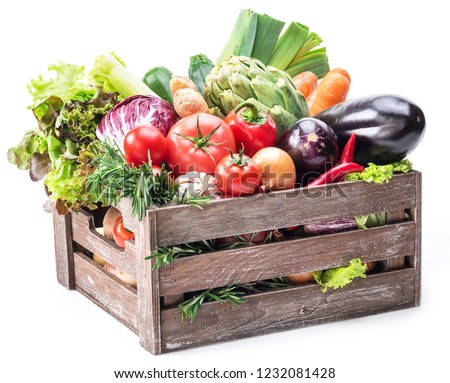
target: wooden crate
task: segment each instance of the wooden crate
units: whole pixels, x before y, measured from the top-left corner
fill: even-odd
[[[420,302],[421,256],[421,174],[415,171],[404,175],[397,175],[387,184],[369,184],[361,181],[322,186],[312,189],[299,189],[243,198],[213,200],[201,210],[191,206],[173,205],[149,210],[141,222],[131,217],[129,201],[125,200],[119,206],[127,227],[135,232],[136,240],[127,242],[124,251],[97,232],[94,227],[101,221],[101,210],[92,212],[83,211],[63,216],[54,215],[55,240],[58,281],[65,287],[79,291],[137,333],[143,347],[154,354],[295,328],[358,317],[417,306]],[[316,283],[279,290],[257,293],[246,297],[247,302],[236,307],[229,303],[221,304],[214,302],[203,305],[194,323],[183,321],[176,306],[183,298],[184,293],[222,286],[284,276],[298,272],[325,269],[344,265],[355,256],[364,262],[379,261],[380,270],[364,279],[359,278],[344,288],[323,293]],[[155,261],[144,260],[156,247],[272,229],[381,211],[389,213],[387,226],[295,239],[181,258],[157,270],[152,270]],[[138,280],[136,290],[105,271],[90,258],[94,252]]]

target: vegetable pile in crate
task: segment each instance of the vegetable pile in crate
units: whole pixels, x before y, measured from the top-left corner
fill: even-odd
[[[55,74],[49,81],[40,76],[28,84],[38,128],[26,133],[21,143],[8,151],[8,159],[20,169],[28,169],[32,181],[44,180],[48,199],[44,208],[54,213],[58,281],[69,289],[77,289],[138,333],[143,346],[154,354],[246,336],[365,315],[418,305],[420,301],[420,174],[405,157],[420,143],[426,127],[422,109],[404,97],[386,94],[347,99],[352,78],[343,68],[330,69],[322,39],[303,25],[293,22],[281,33],[285,23],[249,10],[242,10],[229,39],[215,65],[203,53],[192,57],[187,78],[161,66],[151,68],[140,81],[115,54],[98,56],[93,69],[87,73],[82,66],[61,63],[48,67]]]

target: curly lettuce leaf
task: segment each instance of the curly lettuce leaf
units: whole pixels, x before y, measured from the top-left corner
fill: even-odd
[[[362,180],[366,182],[372,182],[381,184],[389,182],[392,178],[394,174],[399,172],[406,173],[412,170],[412,163],[408,159],[404,159],[401,161],[390,164],[384,165],[377,165],[373,163],[369,163],[363,172],[356,173],[352,173],[348,174],[345,178],[346,181],[353,181]]]
[[[65,102],[72,100],[85,101],[90,99],[95,95],[96,90],[85,83],[85,75],[84,66],[81,66],[60,62],[47,67],[50,74],[50,78],[45,78],[40,74],[36,79],[32,79],[28,87],[29,92],[33,99],[32,109],[51,96],[59,97]]]
[[[28,170],[30,167],[31,159],[35,153],[44,154],[47,150],[47,142],[44,136],[40,132],[36,131],[27,131],[21,141],[17,146],[13,147],[8,150],[8,161],[13,164],[17,166],[18,169],[23,170]]]
[[[77,148],[88,145],[96,139],[95,133],[101,119],[119,102],[117,93],[106,92],[102,89],[99,89],[95,97],[87,101],[68,101],[61,110],[55,122],[56,136],[61,140],[69,139],[76,144]]]
[[[96,203],[100,201],[99,196],[86,191],[86,175],[94,171],[91,165],[92,160],[98,155],[98,142],[96,141],[85,148],[81,150],[77,159],[72,159],[61,156],[57,157],[53,164],[53,169],[45,178],[44,182],[50,193],[50,197],[61,205],[62,204],[69,210],[81,208],[79,207],[86,206],[92,209],[96,208]],[[54,145],[54,150],[57,151],[57,142],[52,140]],[[66,146],[62,145],[59,149],[63,150]]]
[[[325,293],[328,288],[338,289],[343,287],[352,282],[356,278],[360,277],[362,278],[366,278],[366,265],[362,263],[358,257],[357,259],[352,259],[349,266],[334,268],[322,271],[317,271],[313,272],[314,279],[322,288],[322,292]]]

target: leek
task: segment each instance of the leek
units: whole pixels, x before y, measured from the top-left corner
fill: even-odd
[[[218,62],[222,61],[228,57],[233,55],[238,56],[244,56],[251,57],[257,26],[257,13],[249,9],[241,10],[241,11],[237,19],[231,34],[218,59]]]
[[[292,22],[287,29],[279,39],[267,65],[275,67],[281,70],[285,70],[294,58],[308,36],[309,30],[299,23]]]
[[[252,53],[250,56],[261,61],[264,63],[268,62],[271,55],[278,40],[280,34],[283,28],[285,23],[281,21],[275,19],[268,15],[264,14],[257,14],[257,26]]]
[[[106,92],[118,92],[121,97],[125,98],[136,95],[150,95],[157,96],[146,84],[130,71],[126,67],[123,61],[117,57],[114,53],[107,55],[101,55],[96,58],[94,67],[89,74],[94,85],[103,87]]]
[[[330,69],[326,52],[326,48],[322,47],[312,51],[308,53],[298,60],[295,65],[289,67],[285,70],[290,76],[294,77],[295,75],[304,71],[310,71],[316,74],[317,78],[322,78]]]

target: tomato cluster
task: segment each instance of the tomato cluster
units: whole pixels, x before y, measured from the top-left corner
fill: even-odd
[[[175,177],[191,172],[204,173],[216,176],[218,189],[228,196],[240,196],[254,194],[260,186],[261,172],[251,158],[261,148],[274,145],[276,138],[276,128],[272,119],[267,115],[256,110],[250,105],[236,111],[232,111],[225,120],[210,114],[200,113],[183,118],[173,125],[166,137],[155,127],[151,125],[138,125],[127,133],[124,140],[124,147],[125,157],[130,166],[139,167],[142,163],[151,161],[153,168],[158,169],[164,162]],[[238,153],[236,148],[242,148]]]

